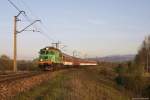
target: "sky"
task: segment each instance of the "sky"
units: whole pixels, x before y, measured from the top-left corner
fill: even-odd
[[[31,20],[30,22],[21,15],[19,17],[20,20],[17,25],[17,31],[28,25],[33,21],[39,19],[41,20],[41,23],[37,23],[33,26],[28,29],[29,30],[35,29],[41,32],[35,32],[25,31],[17,35],[17,49],[18,59],[32,59],[38,57],[38,53],[40,49],[51,45],[52,41],[53,42],[61,41],[62,45],[68,46],[61,50],[71,55],[73,51],[78,51],[78,56],[83,57],[85,54],[89,57],[96,57],[102,56],[117,55],[136,54],[140,47],[146,35],[150,35],[150,0],[10,0],[21,10],[25,10],[26,14]],[[13,58],[13,16],[17,15],[18,11],[6,0],[0,0],[0,55],[5,54]]]

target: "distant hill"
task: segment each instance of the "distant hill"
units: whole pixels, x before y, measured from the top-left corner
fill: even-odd
[[[100,61],[111,62],[117,62],[130,61],[134,59],[135,55],[115,55],[111,56],[101,57],[93,58],[89,58],[92,59]]]

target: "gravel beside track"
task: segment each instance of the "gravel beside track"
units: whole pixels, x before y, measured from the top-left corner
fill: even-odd
[[[12,75],[12,78],[10,75],[2,76],[5,77],[6,78],[2,78],[2,77],[1,75],[0,78],[1,76],[0,81],[0,100],[11,100],[11,98],[17,94],[17,93],[25,91],[30,89],[35,86],[40,84],[48,80],[57,75],[57,73],[63,72],[65,70],[59,70],[61,71],[49,72],[33,72],[29,74],[30,73],[26,74],[28,73]]]
[[[43,73],[41,72],[23,72],[21,73],[16,73],[4,75],[0,75],[0,83],[4,82],[8,82],[13,81],[18,79],[30,77],[36,75]]]

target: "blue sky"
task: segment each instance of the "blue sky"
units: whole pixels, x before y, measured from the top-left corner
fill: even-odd
[[[32,19],[36,19],[38,18],[42,20],[43,24],[36,24],[36,27],[40,30],[44,30],[46,34],[51,38],[48,39],[40,33],[32,32],[24,32],[18,35],[18,59],[31,59],[37,57],[39,49],[40,49],[51,44],[51,42],[61,41],[64,44],[68,46],[63,50],[68,53],[71,54],[73,50],[79,51],[81,56],[86,54],[90,57],[101,56],[115,55],[117,54],[121,55],[128,54],[133,54],[137,53],[138,49],[139,49],[142,42],[145,37],[150,34],[150,0],[12,0],[21,10],[25,10],[27,15]],[[13,50],[12,46],[13,42],[13,16],[17,14],[17,10],[10,5],[7,0],[1,0],[0,3],[0,41],[1,39],[0,46],[0,54],[6,54],[12,57]],[[20,16],[22,23],[19,23],[19,29],[29,24],[24,18]],[[29,28],[32,29],[33,27]]]

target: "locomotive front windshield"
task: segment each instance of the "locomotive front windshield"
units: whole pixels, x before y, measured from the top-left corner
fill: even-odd
[[[39,56],[40,59],[39,60],[43,61],[44,60],[48,60],[48,54],[47,56],[48,52],[49,51],[44,50],[40,50],[40,58]]]
[[[40,54],[47,54],[54,55],[56,53],[54,51],[42,50],[41,49]]]
[[[48,51],[46,50],[42,50],[41,49],[40,54],[48,54]]]

